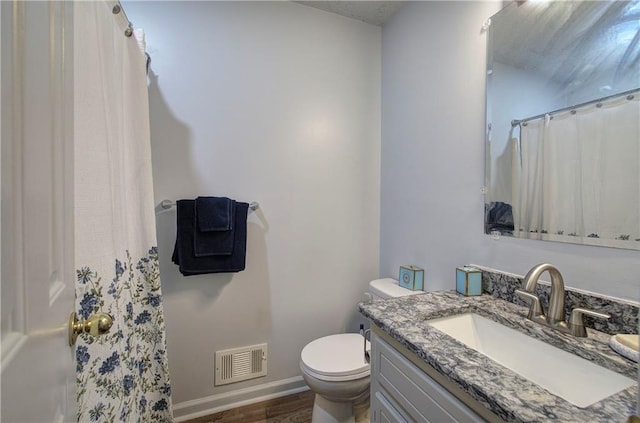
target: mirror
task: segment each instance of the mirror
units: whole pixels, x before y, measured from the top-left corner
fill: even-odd
[[[640,249],[640,38],[640,1],[529,1],[515,1],[492,17],[488,28],[486,161],[485,230],[487,234],[632,249]]]

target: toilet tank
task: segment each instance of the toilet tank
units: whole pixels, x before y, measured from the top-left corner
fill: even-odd
[[[419,294],[425,291],[415,291],[404,288],[400,286],[397,280],[390,278],[380,279],[372,280],[369,284],[369,292],[373,298],[373,300],[385,299]]]

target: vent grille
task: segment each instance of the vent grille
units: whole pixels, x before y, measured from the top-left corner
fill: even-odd
[[[267,375],[267,343],[250,346],[219,351],[215,352],[215,386],[227,384],[255,378]]]

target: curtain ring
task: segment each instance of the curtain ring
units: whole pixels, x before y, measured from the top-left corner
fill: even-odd
[[[125,29],[124,34],[127,37],[131,37],[133,33],[133,29],[131,23],[129,23],[129,26]]]
[[[117,5],[117,4],[113,6],[112,11],[113,14],[119,14],[121,10],[121,9],[120,5]]]

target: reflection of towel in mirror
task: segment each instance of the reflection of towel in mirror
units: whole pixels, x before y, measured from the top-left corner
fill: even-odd
[[[177,236],[172,258],[173,262],[178,265],[182,274],[186,276],[211,273],[239,272],[245,269],[247,231],[246,224],[248,209],[248,203],[236,202],[235,209],[233,237],[233,247],[231,255],[212,255],[199,257],[195,255],[194,246],[194,234],[197,229],[197,225],[195,213],[195,200],[179,200],[176,205],[177,211]]]
[[[194,226],[194,256],[201,257],[213,255],[231,255],[233,251],[234,241],[234,226],[236,203],[235,201],[225,197],[198,197],[195,201],[195,207],[194,211],[196,223]]]
[[[514,230],[514,226],[512,208],[510,204],[502,202],[492,202],[485,205],[485,233],[489,233],[494,230],[498,230],[502,232],[509,232]]]

